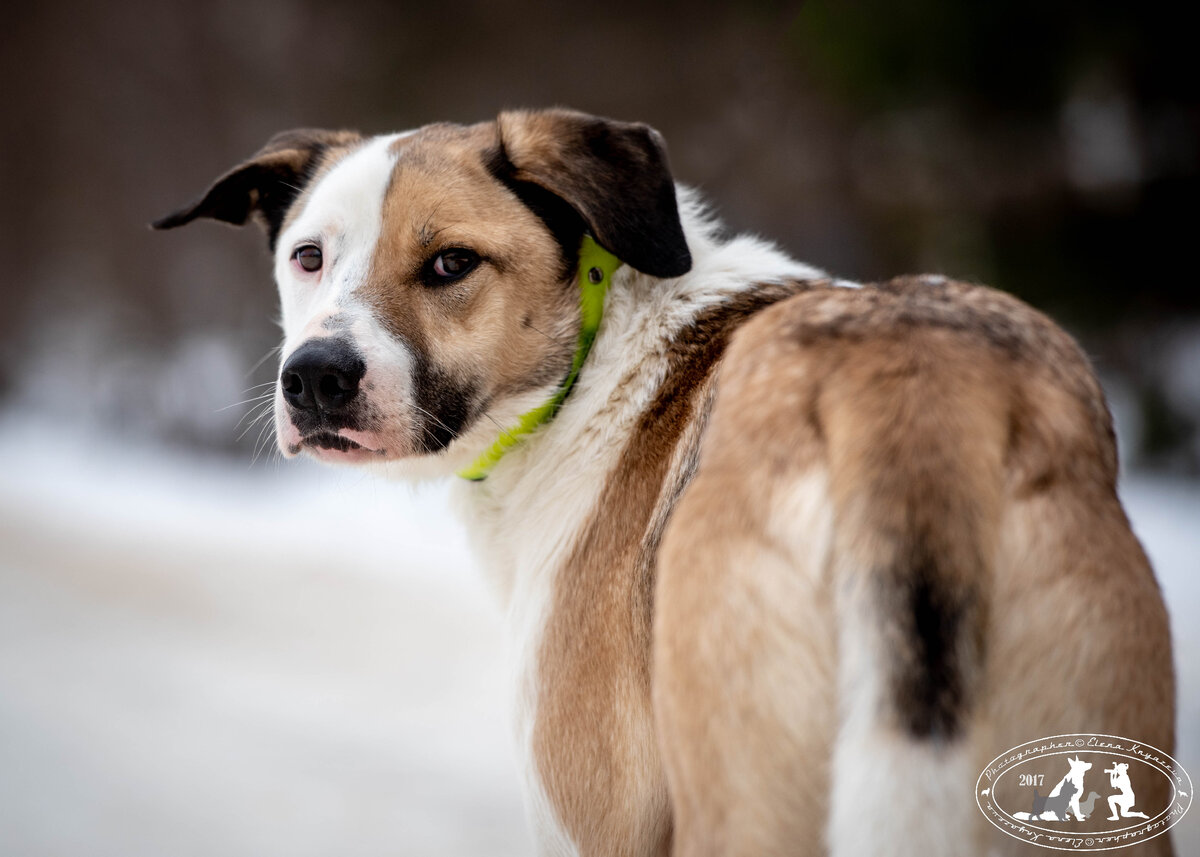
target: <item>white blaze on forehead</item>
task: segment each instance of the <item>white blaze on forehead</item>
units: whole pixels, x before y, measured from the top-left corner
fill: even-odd
[[[345,309],[345,299],[368,276],[371,260],[381,231],[383,201],[396,159],[391,145],[409,132],[373,138],[339,162],[312,188],[300,212],[279,238],[276,251],[275,274],[281,297],[282,320],[285,337],[285,353],[298,344],[300,334],[319,324],[322,319]],[[300,243],[315,243],[322,247],[323,265],[319,280],[301,275],[292,263],[292,254]]]
[[[405,344],[387,332],[354,294],[370,274],[371,264],[382,229],[383,204],[397,156],[390,147],[406,133],[372,138],[338,162],[309,188],[294,218],[279,237],[274,271],[280,292],[284,341],[280,356],[281,367],[305,340],[334,334],[347,340],[367,366],[361,385],[370,390],[369,409],[385,429],[367,432],[355,431],[341,433],[367,449],[397,453],[412,447],[411,382],[413,359]],[[286,454],[296,454],[303,440],[278,384],[275,394],[277,437]],[[298,246],[311,243],[322,248],[322,265],[319,273],[305,273],[291,259]]]

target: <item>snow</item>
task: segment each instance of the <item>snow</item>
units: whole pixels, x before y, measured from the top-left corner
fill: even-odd
[[[416,493],[357,474],[302,465],[240,467],[223,460],[201,461],[41,423],[0,421],[0,783],[0,854],[179,855],[528,854],[532,849],[523,814],[509,728],[504,644],[499,617],[463,546],[465,539],[437,490]]]
[[[524,854],[533,851],[523,815],[507,714],[507,678],[501,622],[439,489],[414,491],[355,472],[295,463],[246,465],[202,459],[8,414],[0,423],[0,853],[27,855],[227,855]],[[1200,599],[1200,483],[1135,473],[1124,481],[1123,494],[1138,533],[1155,563],[1174,619],[1181,694],[1178,758],[1196,777],[1200,769]],[[1200,853],[1193,822],[1176,829],[1180,851]]]

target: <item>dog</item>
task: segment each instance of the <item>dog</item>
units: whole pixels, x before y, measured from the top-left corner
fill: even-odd
[[[204,217],[237,225],[256,218],[265,228],[282,305],[283,345],[274,411],[281,454],[363,467],[403,479],[453,478],[457,505],[507,617],[516,665],[516,726],[530,817],[542,854],[606,855],[999,853],[1020,847],[990,827],[973,805],[977,772],[1001,750],[1041,736],[1083,731],[1132,736],[1170,752],[1174,735],[1174,681],[1167,617],[1156,581],[1114,492],[1118,460],[1102,389],[1078,345],[1046,317],[1005,293],[928,275],[863,285],[836,280],[758,238],[725,235],[694,192],[674,182],[662,136],[649,127],[560,110],[506,112],[478,125],[438,124],[384,137],[315,129],[285,132],[215,182],[202,197],[154,224],[171,229]],[[865,818],[863,803],[884,788],[895,798]]]

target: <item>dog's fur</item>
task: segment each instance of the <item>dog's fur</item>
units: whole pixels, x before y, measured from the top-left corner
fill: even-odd
[[[971,799],[977,772],[1002,749],[1042,736],[1081,731],[1126,735],[1172,751],[1174,686],[1166,612],[1155,580],[1115,494],[1117,459],[1104,397],[1079,347],[1045,317],[1003,293],[929,276],[852,289],[750,237],[725,238],[669,173],[663,142],[651,129],[563,111],[503,113],[497,121],[468,127],[439,125],[385,138],[319,131],[288,132],[218,181],[200,201],[158,222],[170,228],[203,216],[238,224],[255,214],[268,229],[283,306],[283,365],[314,341],[365,373],[349,406],[306,410],[276,391],[278,440],[284,454],[360,463],[400,476],[449,475],[472,461],[523,412],[547,399],[569,370],[579,327],[577,256],[585,232],[627,264],[613,277],[600,333],[577,384],[554,419],[508,453],[485,481],[458,484],[459,504],[510,621],[517,664],[517,729],[527,768],[528,804],[543,853],[605,855],[984,853],[1019,847],[989,827]],[[430,274],[457,247],[478,253],[479,265],[457,281]],[[317,245],[326,261],[317,273],[302,270],[293,253]],[[1168,853],[1165,836],[1146,853]]]

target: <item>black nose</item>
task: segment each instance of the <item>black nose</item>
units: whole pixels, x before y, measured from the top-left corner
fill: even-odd
[[[360,382],[365,373],[365,363],[356,350],[345,340],[333,338],[311,339],[299,347],[286,362],[281,372],[280,383],[284,398],[292,407],[303,410],[319,410],[325,412],[336,412],[346,407],[356,396]]]

